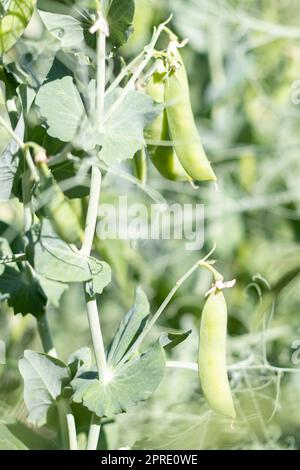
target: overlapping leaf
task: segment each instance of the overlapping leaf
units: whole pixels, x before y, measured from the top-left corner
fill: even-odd
[[[133,30],[133,25],[132,25],[134,16],[135,6],[134,0],[104,0],[104,9],[107,20],[109,25],[110,33],[109,40],[114,46],[119,47],[123,45],[128,39]]]
[[[82,403],[99,417],[110,416],[125,412],[132,406],[142,401],[147,400],[159,385],[164,375],[165,363],[165,358],[164,351],[161,345],[157,342],[145,353],[138,358],[125,363],[119,370],[112,371],[112,375],[107,382],[102,378],[98,379],[96,374],[88,373],[81,376],[72,381],[72,385],[75,392],[73,398],[75,402]]]
[[[131,90],[115,111],[109,116],[112,106],[120,96],[121,89],[115,90],[106,96],[105,105],[105,112],[107,116],[104,133],[99,134],[95,126],[96,119],[92,122],[88,122],[80,95],[73,82],[71,77],[64,77],[63,79],[51,81],[42,86],[37,95],[36,102],[48,126],[47,134],[64,142],[73,142],[85,150],[94,148],[97,144],[101,146],[100,159],[110,166],[132,157],[136,151],[142,148],[144,144],[143,130],[155,117],[159,110],[151,98],[143,93]]]
[[[8,9],[0,20],[0,54],[2,55],[12,47],[17,41],[23,33],[30,20],[33,13],[36,2],[36,0],[11,0],[9,4]]]
[[[108,358],[108,362],[112,367],[116,366],[126,353],[143,330],[147,322],[149,315],[149,302],[144,292],[139,287],[136,292],[136,296],[135,303],[121,322],[109,350]]]
[[[94,293],[101,293],[104,287],[111,282],[111,271],[108,264],[95,258],[83,256],[77,249],[59,239],[53,232],[49,223],[45,219],[41,233],[34,233],[34,267],[38,274],[50,280],[65,283],[82,282],[91,281],[91,286]],[[34,231],[39,230],[39,226],[34,228]]]
[[[45,424],[47,420],[47,415],[50,408],[62,393],[63,385],[69,378],[69,372],[67,366],[62,362],[48,355],[28,350],[24,352],[24,356],[19,362],[19,369],[24,381],[24,399],[29,415],[27,420],[37,426],[41,426]]]
[[[14,436],[4,424],[0,424],[0,450],[28,450],[27,448],[19,439]]]

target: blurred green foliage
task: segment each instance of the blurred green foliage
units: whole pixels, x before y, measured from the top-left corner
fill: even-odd
[[[189,73],[193,107],[207,152],[216,169],[219,190],[204,184],[197,191],[185,184],[164,181],[152,167],[150,185],[170,202],[205,203],[205,245],[201,253],[185,251],[184,241],[141,242],[132,247],[124,242],[100,243],[95,248],[113,266],[114,282],[101,297],[100,312],[107,344],[112,337],[121,316],[132,300],[134,285],[141,284],[150,298],[152,311],[156,310],[180,276],[216,242],[217,246],[214,256],[218,261],[218,268],[228,280],[235,278],[237,283],[235,288],[226,293],[229,307],[229,364],[252,359],[252,364],[262,364],[266,357],[275,367],[296,369],[293,373],[265,367],[250,369],[244,363],[230,372],[239,417],[234,423],[213,414],[204,402],[195,371],[169,369],[157,393],[150,401],[135,408],[130,412],[103,426],[102,442],[111,448],[126,447],[153,449],[273,449],[300,448],[300,413],[298,403],[300,388],[300,370],[292,347],[300,336],[300,277],[300,187],[299,130],[300,108],[295,101],[295,83],[300,77],[298,64],[300,56],[300,6],[298,1],[234,0],[136,0],[135,34],[121,51],[129,61],[146,45],[155,24],[173,12],[172,27],[180,37],[189,39],[189,45],[183,53]],[[40,349],[33,319],[14,315],[1,303],[0,338],[7,343],[7,365],[0,365],[0,417],[4,421],[25,420],[26,414],[22,400],[22,386],[16,363],[26,348]],[[159,329],[193,330],[192,334],[168,359],[195,363],[197,355],[198,327],[204,295],[211,281],[207,274],[199,271],[178,292],[161,319]],[[59,353],[63,360],[74,350],[90,342],[81,287],[74,285],[64,296],[61,307],[47,312]],[[126,192],[136,201],[148,201],[147,196],[127,182],[108,174],[104,181],[104,200]],[[18,206],[13,200],[10,205],[0,205],[1,218],[17,227]],[[0,112],[2,105],[0,89]]]

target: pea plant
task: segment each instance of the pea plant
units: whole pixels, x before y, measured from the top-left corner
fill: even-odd
[[[0,197],[3,202],[16,197],[22,206],[23,224],[21,232],[12,226],[0,224],[0,298],[17,314],[34,315],[44,352],[25,350],[18,366],[24,382],[24,399],[28,414],[28,423],[35,427],[45,427],[56,433],[56,448],[77,450],[79,432],[86,435],[86,450],[98,449],[101,426],[118,414],[125,413],[133,406],[148,399],[156,390],[164,375],[167,353],[188,337],[189,332],[180,334],[163,334],[149,342],[149,334],[179,287],[199,268],[207,269],[214,278],[204,307],[200,329],[199,374],[203,392],[212,410],[232,418],[236,416],[227,375],[226,360],[227,312],[223,289],[234,284],[225,282],[215,267],[210,253],[195,264],[181,277],[157,311],[151,314],[148,300],[142,289],[137,286],[135,304],[123,318],[114,336],[104,341],[100,321],[102,292],[111,281],[111,266],[101,258],[96,248],[95,231],[103,177],[124,161],[133,175],[131,180],[142,188],[146,188],[147,168],[151,161],[163,178],[191,183],[196,191],[199,184],[215,184],[216,176],[207,158],[196,127],[191,106],[188,79],[180,51],[186,45],[169,28],[170,18],[155,28],[150,43],[128,64],[122,56],[122,47],[130,36],[134,12],[134,0],[64,0],[58,1],[36,0],[3,0],[0,9],[0,44],[1,124]],[[82,283],[94,357],[88,347],[71,352],[67,363],[60,359],[46,319],[49,305],[58,306],[69,284]],[[32,18],[41,20],[45,32],[37,47],[31,43],[36,58],[29,63],[14,60],[27,46],[20,39]],[[25,445],[19,440],[15,447],[23,449]]]

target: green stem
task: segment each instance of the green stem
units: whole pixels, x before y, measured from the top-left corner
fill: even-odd
[[[85,233],[81,252],[83,256],[89,256],[91,251],[94,237],[97,220],[99,200],[101,191],[101,172],[99,168],[94,165],[92,172],[89,201],[86,220]],[[85,286],[87,312],[90,330],[92,338],[93,346],[98,373],[99,378],[105,376],[107,372],[107,365],[104,345],[101,328],[96,297],[90,297]],[[105,84],[106,80],[106,64],[105,60],[106,50],[106,38],[104,32],[100,31],[97,34],[97,89],[96,102],[97,122],[99,130],[103,131],[104,117]],[[89,431],[88,446],[89,450],[96,450],[100,431],[100,424],[96,422],[96,417],[94,422],[93,420]],[[99,1],[98,7],[98,11],[100,11],[101,6]]]
[[[66,417],[68,430],[69,442],[69,449],[72,450],[78,450],[77,439],[76,429],[75,420],[73,415],[71,412],[67,412]]]
[[[77,450],[77,437],[75,421],[74,417],[71,410],[70,405],[67,400],[59,399],[57,402],[57,406],[58,410],[60,430],[63,448],[65,450],[69,449],[72,450]],[[57,353],[53,343],[50,331],[46,314],[42,316],[37,318],[37,324],[38,330],[41,340],[43,347],[44,352],[52,357],[57,358]]]
[[[31,203],[31,186],[29,174],[24,164],[24,172],[22,178],[22,191],[23,203],[23,207],[24,233],[28,232],[31,228],[33,220],[32,210]]]
[[[44,314],[44,315],[37,318],[37,326],[38,330],[41,340],[44,352],[49,355],[53,357],[57,358],[57,353],[53,343],[46,314]]]
[[[154,315],[152,317],[143,331],[129,350],[120,362],[118,366],[119,367],[125,363],[138,349],[141,344],[161,315],[177,291],[181,286],[199,267],[200,263],[203,263],[203,260],[201,260],[196,263],[178,280]]]
[[[16,254],[12,256],[7,256],[0,259],[0,265],[3,264],[18,263],[16,262],[26,261],[27,258],[25,253],[19,253],[21,254]]]
[[[128,65],[124,67],[120,73],[107,89],[105,94],[109,93],[119,86],[119,85],[122,81],[142,59],[144,55],[144,51],[143,51],[137,55]]]
[[[25,148],[25,144],[24,143],[17,135],[13,130],[9,124],[0,116],[0,124],[8,133],[15,141],[19,147],[23,150]]]
[[[63,450],[77,450],[77,440],[75,422],[74,417],[71,411],[69,403],[64,399],[61,398],[57,400],[58,418],[59,416],[60,431],[61,439]]]
[[[93,346],[97,367],[98,372],[98,376],[104,378],[107,374],[107,365],[105,351],[102,334],[99,318],[98,308],[97,301],[95,297],[91,298],[86,294],[86,300],[88,319],[92,338]]]
[[[160,25],[154,33],[153,37],[149,45],[145,49],[145,56],[143,61],[139,65],[126,85],[122,90],[118,98],[112,105],[108,111],[107,115],[105,117],[104,123],[107,122],[114,113],[122,103],[130,91],[134,88],[134,84],[146,67],[151,59],[152,59],[156,44],[167,23],[170,21],[170,17],[168,20]]]
[[[101,133],[103,131],[104,115],[105,90],[106,74],[106,37],[104,33],[100,31],[98,34],[97,45],[97,56],[98,54],[97,63],[97,102],[96,106],[98,123],[98,128]]]
[[[99,202],[101,190],[101,184],[102,178],[100,169],[98,167],[94,166],[92,170],[89,202],[87,212],[86,222],[85,227],[85,234],[82,247],[80,251],[83,256],[89,256],[91,252],[95,231],[97,219]]]
[[[101,427],[101,423],[100,419],[93,414],[91,420],[88,437],[86,450],[93,450],[97,449],[98,442],[100,434]]]

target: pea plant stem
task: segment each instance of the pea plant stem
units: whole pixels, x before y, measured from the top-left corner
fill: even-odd
[[[59,417],[60,431],[63,449],[66,450],[77,450],[78,448],[76,431],[75,420],[70,408],[69,402],[66,400],[61,398],[57,401],[58,417]]]
[[[267,363],[265,364],[251,364],[251,358],[248,360],[242,361],[228,366],[227,369],[228,371],[251,370],[264,370],[276,373],[293,373],[300,374],[300,369],[292,368],[277,367]],[[166,367],[169,368],[181,369],[190,370],[198,372],[198,364],[193,362],[177,361],[166,361]]]
[[[37,318],[37,325],[39,336],[40,336],[44,352],[49,355],[53,357],[57,358],[57,353],[53,343],[51,334],[46,314],[43,315]]]
[[[140,52],[127,66],[125,66],[119,74],[107,89],[105,94],[107,94],[114,90],[122,81],[134,68],[142,59],[144,55],[144,52]]]
[[[6,122],[4,118],[0,116],[0,124],[7,132],[17,144],[21,149],[23,149],[25,148],[25,144],[24,143],[13,130],[10,125]]]
[[[100,423],[100,419],[98,418],[93,414],[91,420],[88,436],[87,445],[86,450],[95,450],[97,447],[100,434],[101,427]]]
[[[87,212],[85,231],[81,254],[84,256],[89,256],[91,252],[97,220],[99,202],[101,190],[101,171],[97,166],[93,166],[92,171],[89,200]],[[88,292],[85,285],[86,302],[88,319],[99,378],[105,376],[107,372],[107,365],[104,345],[96,297],[91,297]],[[106,85],[106,39],[104,31],[97,31],[97,80],[96,101],[97,123],[99,131],[103,131],[104,117],[105,83]],[[99,423],[93,414],[88,436],[87,450],[96,450],[100,433],[100,420]],[[98,12],[100,13],[101,4],[98,1]]]
[[[97,90],[97,101],[96,108],[97,110],[98,128],[101,133],[103,131],[104,113],[105,92],[106,72],[106,37],[104,32],[100,31],[98,34],[97,45]]]
[[[152,58],[154,53],[156,44],[161,34],[164,30],[165,26],[170,22],[171,16],[167,21],[161,24],[154,33],[153,37],[149,45],[145,49],[145,57],[136,69],[127,84],[122,90],[118,98],[112,105],[108,111],[105,117],[104,123],[110,119],[111,117],[122,103],[130,91],[134,88],[134,84],[146,67]]]
[[[93,345],[97,368],[99,377],[105,377],[107,371],[107,367],[106,358],[103,340],[101,328],[99,318],[99,314],[98,310],[97,301],[95,297],[91,298],[86,294],[86,299],[87,310],[89,325],[91,333]]]
[[[69,449],[72,450],[76,450],[78,449],[77,444],[77,440],[76,429],[75,420],[73,415],[71,412],[67,412],[66,415],[67,425],[68,429],[69,443]]]
[[[198,269],[200,265],[203,265],[204,261],[207,257],[202,260],[198,261],[178,280],[165,299],[159,308],[150,320],[147,326],[123,358],[120,362],[118,366],[119,367],[125,363],[132,355],[135,351],[136,352],[141,344],[161,315],[177,291],[186,280]]]
[[[100,169],[96,166],[93,166],[92,171],[90,187],[90,194],[86,220],[84,240],[80,251],[83,256],[89,256],[91,252],[95,231],[97,219],[98,209],[99,200],[101,191],[101,182],[102,178]]]

